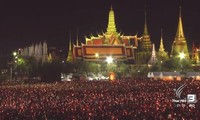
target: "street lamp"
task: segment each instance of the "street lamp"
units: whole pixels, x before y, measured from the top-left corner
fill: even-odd
[[[185,59],[185,55],[186,56],[184,52],[180,52],[182,53],[179,53],[179,56],[180,60]],[[181,71],[183,71],[183,68],[182,61],[180,61],[181,67]]]
[[[112,56],[110,56],[106,58],[107,66],[108,64],[109,68],[114,68],[113,67],[114,64],[110,64],[113,63],[113,59]],[[115,81],[115,74],[112,69],[110,69],[109,72],[109,79],[113,81],[114,79]]]
[[[97,77],[99,73],[99,70],[100,66],[98,62],[99,62],[99,53],[97,53],[99,52],[95,53],[96,62],[97,68]],[[98,77],[98,79],[99,79],[99,78]]]
[[[17,52],[13,52],[13,53],[14,58],[17,54]]]
[[[95,53],[95,57],[98,64],[99,58],[99,54],[97,53]]]
[[[99,58],[99,54],[97,53],[95,53],[95,57],[98,58]]]
[[[17,62],[16,59],[18,58],[17,53],[15,50],[12,54],[14,58],[14,60],[13,58],[10,66],[10,80],[14,79],[13,78],[13,65]]]

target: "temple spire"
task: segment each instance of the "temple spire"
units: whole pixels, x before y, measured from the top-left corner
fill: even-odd
[[[78,30],[77,28],[76,40],[76,46],[79,46],[78,35]]]
[[[145,15],[144,13],[145,17],[144,26],[144,31],[143,35],[148,35],[147,25],[147,21],[146,8],[146,4],[145,6]]]
[[[112,4],[109,12],[108,24],[107,29],[107,33],[117,33],[116,28],[115,21],[115,17],[114,12],[112,6]]]
[[[67,60],[68,62],[72,62],[73,60],[73,55],[72,51],[73,53],[72,49],[72,45],[71,36],[71,30],[69,33],[69,43],[68,47],[69,45],[68,49],[68,53]]]
[[[142,37],[142,44],[141,45],[143,49],[145,52],[149,52],[149,55],[151,55],[152,45],[150,39],[150,37],[148,33],[147,26],[147,21],[146,8],[146,4],[145,6],[145,13],[144,18],[145,16],[144,25],[144,31]]]
[[[181,11],[181,7],[179,7],[179,17],[177,30],[176,35],[172,46],[171,55],[169,56],[174,57],[178,57],[180,53],[184,53],[185,55],[185,59],[189,60],[190,59],[188,51],[187,42],[184,36],[182,21]]]
[[[157,60],[155,48],[155,44],[153,44],[152,53],[151,57],[148,63],[148,64],[153,65],[157,62]]]
[[[181,9],[181,5],[179,8],[179,18],[177,30],[176,34],[176,38],[184,38],[183,28],[182,23]]]
[[[162,29],[161,30],[161,36],[160,45],[159,52],[164,52],[165,51],[163,42]]]
[[[71,36],[71,32],[70,30],[69,37],[69,44],[68,51],[72,51],[72,45]]]

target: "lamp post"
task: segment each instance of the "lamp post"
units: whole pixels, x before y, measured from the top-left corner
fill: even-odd
[[[97,62],[96,62],[98,65],[99,57],[99,53],[95,53],[95,57]]]
[[[13,78],[13,65],[17,62],[16,59],[18,58],[17,53],[15,50],[12,54],[13,56],[13,58],[10,65],[10,80],[14,79]]]
[[[112,68],[113,59],[112,56],[110,56],[106,58],[107,65],[111,65]],[[113,70],[109,70],[109,79],[113,81],[115,78],[115,72],[114,74]]]
[[[95,53],[95,57],[98,59],[99,58],[99,54],[97,53]]]
[[[99,80],[99,69],[100,67],[98,62],[99,60],[99,53],[97,53],[99,52],[95,53],[96,62],[97,68],[97,76]]]
[[[182,53],[179,53],[180,63],[181,67],[181,71],[183,71],[183,69],[182,60],[185,59],[186,54],[184,52],[180,52]]]
[[[162,60],[160,61],[161,65],[161,72],[162,70],[163,66],[162,68],[163,62]]]

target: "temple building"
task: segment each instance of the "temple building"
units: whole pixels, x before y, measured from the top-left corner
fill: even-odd
[[[138,44],[139,44],[138,50],[137,48],[136,53],[136,63],[139,64],[147,64],[150,58],[151,58],[152,52],[152,46],[149,33],[148,34],[147,24],[146,9],[145,7],[145,19],[144,26],[144,30],[141,41],[140,40]]]
[[[174,42],[173,43],[170,57],[176,58],[179,57],[180,53],[184,54],[186,60],[187,58],[188,60],[190,59],[189,56],[187,44],[187,42],[184,36],[182,21],[181,10],[181,6],[179,9],[179,18],[177,30],[176,35],[174,39]]]
[[[124,36],[117,32],[117,30],[115,22],[115,16],[113,8],[112,9],[112,5],[109,12],[108,20],[108,24],[106,32],[100,35],[100,33],[98,36],[94,36],[88,37],[90,38],[85,37],[85,44],[82,43],[79,47],[78,43],[77,45],[73,45],[73,56],[74,60],[94,61],[102,61],[106,59],[108,57],[112,57],[114,60],[119,61],[126,61],[132,63],[134,62],[135,58],[134,52],[135,50],[138,46],[138,40],[142,39],[140,38],[138,38],[137,35],[131,36]],[[72,59],[72,54],[71,47],[69,47],[69,54],[67,59],[70,60],[70,55]],[[71,44],[72,43],[68,44],[71,45]]]
[[[138,37],[136,33],[136,35],[128,36],[123,35],[117,32],[117,28],[115,22],[115,16],[113,8],[111,6],[108,17],[108,23],[107,27],[106,32],[105,32],[96,36],[91,35],[90,37],[85,37],[85,43],[78,44],[78,40],[77,39],[76,44],[72,44],[71,41],[71,37],[70,40],[67,61],[74,61],[78,60],[89,61],[104,61],[107,57],[111,57],[116,61],[125,61],[129,63],[132,63],[140,65],[147,64],[151,61],[156,57],[156,61],[164,62],[169,58],[168,54],[169,53],[165,51],[163,40],[162,31],[161,32],[161,36],[159,49],[157,52],[154,45],[154,50],[153,51],[153,47],[148,30],[147,23],[147,18],[146,9],[145,7],[144,22],[144,29],[143,33],[141,37]],[[178,23],[177,30],[172,47],[170,57],[173,58],[178,58],[180,55],[180,53],[184,54],[185,59],[190,59],[188,51],[187,42],[184,36],[182,21],[181,11],[181,7],[180,6],[179,13],[179,18]],[[193,58],[197,61],[200,59],[196,57]],[[152,59],[152,53],[156,53],[154,54]],[[196,54],[197,57],[199,50]]]

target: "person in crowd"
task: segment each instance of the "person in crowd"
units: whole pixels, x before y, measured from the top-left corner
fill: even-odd
[[[200,81],[155,81],[143,80],[146,78],[139,78],[135,79],[134,78],[130,79],[113,81],[83,81],[55,83],[47,84],[43,83],[39,84],[33,84],[29,85],[25,84],[15,84],[9,85],[9,83],[0,86],[0,120],[11,120],[15,119],[24,120],[94,120],[152,120],[154,119],[159,120],[168,119],[174,120],[172,119],[198,120],[200,117]],[[174,90],[178,88],[184,84],[188,84],[183,90],[181,97],[186,97],[188,93],[196,94],[197,98],[197,102],[193,106],[189,106],[189,104],[184,104],[178,105],[177,103],[173,103],[171,99],[177,99]]]

